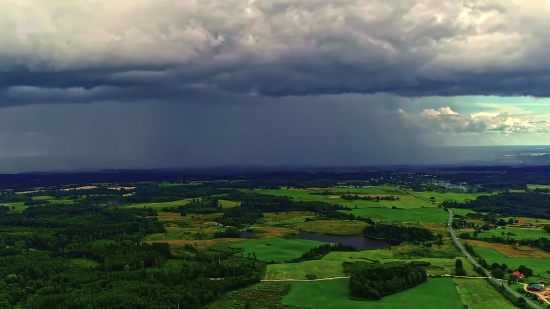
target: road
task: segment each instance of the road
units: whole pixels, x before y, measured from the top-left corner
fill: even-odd
[[[458,247],[473,265],[481,268],[479,264],[465,249],[456,236],[454,229],[452,227],[453,214],[452,210],[448,208],[449,216],[448,224],[452,238]],[[509,292],[516,297],[524,297],[526,301],[528,305],[529,305],[533,308],[542,309],[542,307],[528,299],[513,290],[508,286],[504,284],[505,289]],[[499,284],[503,284],[499,280],[492,276],[490,272],[482,268],[484,273],[488,278],[488,279],[493,281]]]

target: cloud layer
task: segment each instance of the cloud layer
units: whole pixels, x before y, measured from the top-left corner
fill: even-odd
[[[0,104],[4,106],[36,103],[118,101],[149,99],[176,101],[180,98],[208,93],[276,96],[387,92],[405,96],[484,94],[550,96],[550,58],[546,57],[550,44],[550,2],[537,0],[467,0],[463,1],[437,0],[192,0],[184,1],[122,0],[118,1],[98,0],[69,1],[55,0],[10,0],[0,3],[0,46],[10,46],[0,50]]]

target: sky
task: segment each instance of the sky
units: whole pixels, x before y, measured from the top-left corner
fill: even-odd
[[[550,0],[238,0],[117,0],[0,0],[0,57],[0,171],[96,168],[130,168],[211,166],[241,164],[268,165],[354,165],[432,163],[446,161],[430,147],[497,145],[549,145],[550,137]]]

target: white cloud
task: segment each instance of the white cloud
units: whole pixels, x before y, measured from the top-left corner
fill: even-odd
[[[467,114],[461,114],[454,112],[450,107],[442,107],[438,109],[426,109],[418,115],[407,115],[408,119],[427,133],[441,132],[446,133],[499,133],[504,135],[518,133],[550,133],[550,114],[535,115],[531,114],[513,114],[493,112],[482,112]]]

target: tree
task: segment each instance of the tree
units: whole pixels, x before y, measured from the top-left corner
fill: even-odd
[[[510,225],[514,223],[514,219],[513,218],[509,218],[508,223],[509,225],[510,223]]]
[[[480,261],[479,262],[482,267],[487,268],[488,265],[487,264],[486,260],[482,258],[478,260]]]
[[[465,268],[455,268],[455,275],[458,276],[466,276],[467,274],[465,270],[463,269]]]
[[[500,268],[496,268],[492,270],[492,274],[495,278],[499,279],[503,279],[504,277],[504,273]]]
[[[455,268],[463,268],[463,263],[461,259],[456,259],[455,264]]]
[[[520,306],[524,306],[526,302],[525,298],[524,298],[520,296],[521,297],[518,297],[516,301],[516,305]]]

